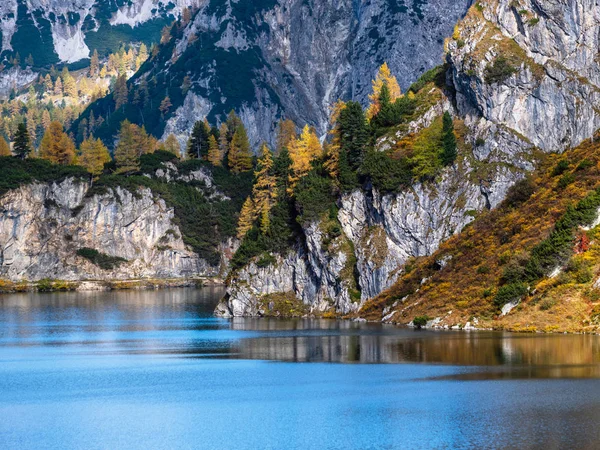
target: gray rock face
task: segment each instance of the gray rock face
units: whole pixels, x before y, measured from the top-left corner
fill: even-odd
[[[473,12],[459,25],[460,39],[449,41],[449,58],[454,68],[453,76],[458,92],[458,105],[462,114],[480,116],[497,124],[502,124],[519,133],[544,151],[561,151],[575,146],[593,135],[600,126],[600,116],[597,109],[600,99],[600,71],[597,60],[600,47],[598,36],[600,21],[600,6],[594,0],[579,0],[566,3],[558,1],[525,1],[513,2],[506,0],[497,2],[483,2],[483,21],[480,14]],[[514,72],[491,84],[487,77],[500,56],[508,60]]]
[[[326,134],[331,106],[339,99],[352,99],[366,103],[373,79],[379,66],[386,60],[404,89],[426,70],[443,62],[443,38],[450,34],[456,21],[464,15],[472,0],[431,0],[415,2],[376,0],[365,2],[350,0],[275,0],[253,7],[249,14],[240,2],[227,1],[220,9],[213,2],[206,2],[175,46],[171,60],[176,61],[199,36],[217,35],[213,40],[204,37],[199,51],[210,53],[218,49],[239,55],[234,60],[244,61],[257,55],[258,61],[252,75],[253,91],[249,98],[232,99],[231,95],[240,95],[225,89],[225,82],[215,69],[217,61],[194,68],[188,75],[192,77],[194,94],[188,94],[185,105],[196,105],[192,115],[197,120],[207,115],[205,105],[212,105],[209,114],[223,118],[232,106],[237,110],[247,127],[252,142],[255,147],[264,139],[274,142],[274,126],[281,117],[291,118],[297,125],[311,124],[322,135]],[[176,112],[172,122],[178,126],[167,130],[176,134],[190,134],[190,110],[187,106]],[[204,96],[205,102],[190,102],[189,96]]]
[[[100,280],[212,276],[219,275],[219,268],[210,266],[187,248],[182,239],[180,230],[173,221],[174,213],[162,199],[155,197],[149,189],[141,189],[135,194],[117,187],[103,195],[86,196],[90,185],[84,182],[68,179],[60,183],[27,185],[0,197],[0,277],[14,281],[50,278],[69,280]],[[77,250],[85,247],[95,249],[104,254],[124,258],[128,261],[113,270],[103,270],[76,254]],[[231,250],[225,243],[222,250],[224,254]]]

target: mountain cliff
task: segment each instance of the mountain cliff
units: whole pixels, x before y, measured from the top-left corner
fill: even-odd
[[[323,245],[322,224],[330,219],[324,218],[304,226],[298,246],[278,258],[273,265],[259,264],[264,258],[251,262],[232,277],[229,293],[217,310],[222,315],[244,315],[283,314],[281,304],[299,299],[313,312],[340,314],[359,311],[367,301],[392,285],[412,269],[414,259],[431,255],[443,241],[461,230],[483,211],[497,207],[507,195],[508,188],[545,160],[543,152],[562,152],[592,137],[599,125],[596,110],[598,102],[598,68],[593,59],[598,52],[598,6],[592,1],[579,1],[570,6],[553,2],[482,1],[471,7],[447,41],[447,78],[437,102],[414,116],[407,128],[414,131],[426,126],[444,111],[450,111],[457,125],[464,127],[459,133],[459,157],[452,167],[443,170],[433,181],[417,182],[395,194],[382,192],[370,184],[338,198],[335,219],[343,230],[334,245]],[[406,136],[404,126],[378,140],[375,149],[381,151],[397,147]],[[406,296],[397,294],[379,312],[383,318],[395,312]],[[440,268],[446,267],[449,260],[442,256],[435,263]],[[430,84],[420,90],[432,93],[435,88]]]
[[[177,23],[155,57],[148,62],[130,84],[130,94],[145,80],[151,87],[152,100],[145,108],[131,107],[115,112],[113,99],[106,99],[91,107],[95,114],[106,118],[105,125],[97,131],[105,141],[109,142],[123,118],[142,124],[159,135],[175,134],[183,144],[196,120],[207,117],[211,123],[222,121],[231,109],[235,109],[246,125],[251,141],[256,148],[263,139],[274,143],[274,129],[280,117],[292,119],[298,126],[311,125],[322,135],[326,134],[331,106],[339,99],[354,99],[366,104],[372,78],[381,64],[386,60],[405,88],[423,72],[439,64],[443,55],[443,40],[466,11],[471,1],[430,0],[414,2],[378,0],[368,2],[340,1],[261,0],[257,2],[212,0],[204,2],[189,24]],[[167,114],[158,110],[162,100],[168,96],[172,105]]]

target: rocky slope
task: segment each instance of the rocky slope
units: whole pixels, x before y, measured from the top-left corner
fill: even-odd
[[[598,52],[599,8],[595,2],[583,0],[569,5],[552,2],[481,1],[471,8],[464,20],[460,21],[447,43],[449,70],[448,99],[434,106],[408,127],[414,129],[426,125],[428,120],[446,110],[451,110],[465,125],[458,163],[433,182],[418,184],[396,195],[382,195],[373,189],[359,190],[340,200],[338,217],[343,229],[341,240],[351,241],[353,245],[344,247],[346,255],[334,248],[324,251],[318,244],[318,223],[304,228],[303,245],[285,257],[285,266],[292,281],[287,283],[270,283],[278,274],[278,265],[260,268],[251,264],[234,277],[228,296],[217,309],[221,315],[235,315],[268,313],[273,304],[262,300],[278,292],[300,299],[314,311],[357,312],[365,301],[386,289],[403,273],[403,266],[412,258],[432,254],[445,239],[458,232],[482,210],[496,207],[505,196],[509,187],[535,167],[537,149],[547,152],[560,152],[577,145],[590,136],[599,125],[596,110],[599,90],[596,84],[599,74],[593,58]],[[404,136],[401,131],[378,142],[378,148],[384,149]],[[350,277],[342,275],[343,261],[355,260],[355,269]],[[448,262],[442,257],[436,264],[442,267]],[[348,285],[361,293],[352,295]]]
[[[183,172],[174,164],[166,161],[158,169],[136,179],[110,175],[106,182],[102,177],[93,184],[81,176],[61,177],[56,181],[23,183],[17,188],[0,195],[0,279],[14,281],[36,281],[47,278],[63,280],[125,280],[146,278],[175,278],[216,277],[226,274],[229,260],[236,249],[236,241],[228,236],[218,218],[206,217],[221,209],[226,216],[230,208],[236,209],[240,206],[218,188],[210,171],[203,168]],[[14,168],[11,173],[1,172],[3,176],[16,178],[19,174]],[[207,256],[204,260],[194,246],[202,246]]]
[[[443,54],[443,38],[450,33],[455,22],[464,15],[471,1],[432,0],[413,2],[378,0],[359,2],[350,0],[334,1],[267,0],[256,2],[206,1],[186,28],[175,27],[172,31],[172,39],[131,83],[138,84],[144,79],[155,82],[153,110],[144,111],[143,115],[135,108],[125,114],[132,121],[145,123],[147,127],[162,135],[175,134],[183,141],[191,129],[194,120],[207,116],[211,124],[220,121],[232,109],[236,110],[247,126],[252,143],[257,146],[263,139],[274,141],[274,128],[281,117],[291,118],[300,126],[307,124],[314,125],[321,135],[326,133],[331,105],[339,99],[355,99],[364,103],[371,88],[371,82],[380,64],[386,60],[405,88],[425,70],[440,64]],[[106,140],[112,135],[123,115],[115,114],[99,132]],[[165,122],[157,107],[167,94],[173,104]],[[108,102],[100,102],[95,108],[95,114],[108,116],[115,106]],[[185,75],[191,78],[191,88],[188,92],[181,89]]]

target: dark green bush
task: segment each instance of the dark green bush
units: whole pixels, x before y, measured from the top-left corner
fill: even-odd
[[[327,211],[336,200],[333,191],[333,186],[331,179],[323,177],[314,171],[308,175],[301,179],[297,185],[295,190],[296,196],[296,208],[299,214],[298,218],[299,224],[305,224],[311,221],[317,220],[323,212]]]
[[[77,250],[77,255],[87,259],[91,262],[99,267],[104,270],[111,270],[119,266],[123,263],[128,261],[126,259],[119,257],[110,256],[91,248],[82,248]]]
[[[562,175],[557,184],[557,188],[559,189],[563,189],[575,181],[575,176],[571,173],[566,173]]]
[[[361,171],[362,175],[368,177],[375,188],[382,192],[397,192],[411,185],[413,175],[410,164],[405,158],[395,159],[385,152],[369,151],[366,156]]]
[[[498,56],[492,65],[488,65],[486,69],[485,77],[485,81],[489,84],[501,83],[517,72],[517,69],[511,65],[507,58],[503,56]]]
[[[559,175],[561,175],[568,170],[570,166],[568,161],[566,159],[562,159],[555,165],[551,173],[551,176],[555,177]]]
[[[536,188],[535,184],[530,176],[528,176],[523,179],[518,181],[512,186],[508,190],[503,206],[510,208],[515,208],[524,203],[532,196]]]
[[[421,329],[424,325],[425,327],[429,319],[427,316],[418,316],[413,319],[413,324],[416,329]]]
[[[499,288],[494,299],[495,306],[501,307],[506,304],[516,301],[520,299],[527,294],[528,290],[527,285],[523,283],[510,283],[512,284],[507,284]]]

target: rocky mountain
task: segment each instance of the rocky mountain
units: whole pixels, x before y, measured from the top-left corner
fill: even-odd
[[[431,182],[417,183],[397,194],[384,194],[369,186],[339,198],[337,218],[343,232],[332,245],[323,243],[323,226],[318,222],[305,225],[301,244],[266,267],[252,262],[233,277],[228,296],[217,309],[222,316],[277,314],[278,304],[272,297],[282,295],[289,301],[297,299],[314,311],[341,313],[356,312],[369,300],[385,290],[410,269],[412,258],[431,255],[444,240],[459,232],[481,212],[499,205],[512,185],[544,159],[539,152],[561,152],[591,137],[599,126],[596,110],[598,103],[598,67],[594,59],[598,53],[599,9],[595,2],[584,0],[571,3],[507,1],[479,1],[458,24],[446,44],[448,65],[447,84],[440,99],[429,108],[422,110],[407,128],[420,129],[446,109],[464,125],[457,163]],[[379,140],[376,147],[381,151],[398,144],[407,134],[400,129]],[[394,307],[401,309],[404,295],[396,295]],[[389,303],[380,318],[396,312]],[[436,264],[442,269],[448,261],[442,256]]]
[[[109,142],[124,117],[145,127],[161,137],[172,133],[184,142],[196,120],[206,117],[213,124],[222,120],[231,109],[235,109],[244,121],[254,147],[264,140],[274,142],[274,126],[281,117],[290,118],[299,126],[310,123],[322,135],[326,134],[331,105],[339,99],[354,99],[365,103],[371,87],[371,81],[380,65],[386,60],[405,88],[426,70],[440,64],[443,56],[443,41],[459,18],[463,17],[471,1],[432,0],[412,2],[400,0],[374,0],[366,2],[330,0],[324,1],[276,0],[248,1],[212,0],[204,2],[189,24],[179,23],[172,28],[169,42],[162,45],[159,54],[146,64],[130,84],[130,92],[135,92],[143,79],[150,83],[152,99],[147,108],[132,107],[116,112],[111,98],[101,101],[93,107],[94,114],[106,117],[105,126],[97,132],[105,141]],[[167,114],[157,109],[167,95],[173,105]],[[189,77],[190,86],[184,87],[184,77]]]

